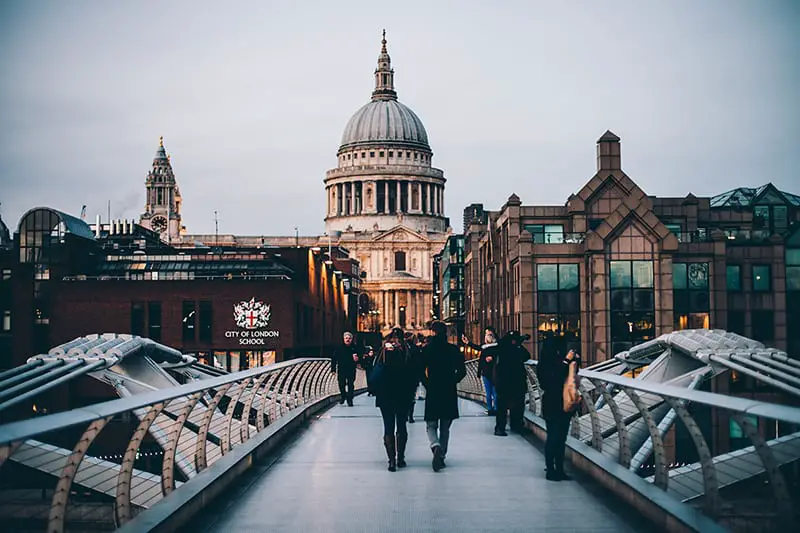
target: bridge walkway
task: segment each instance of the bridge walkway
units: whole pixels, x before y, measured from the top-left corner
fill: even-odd
[[[348,532],[523,532],[633,532],[654,531],[650,523],[587,477],[575,472],[573,481],[547,482],[544,476],[544,459],[541,449],[520,435],[493,436],[493,421],[478,404],[460,399],[461,418],[453,423],[447,469],[433,473],[422,414],[425,402],[417,401],[415,424],[409,424],[408,467],[395,473],[388,472],[381,438],[382,424],[373,399],[364,395],[357,397],[354,407],[336,406],[316,417],[293,441],[267,463],[257,465],[231,490],[184,529],[188,532]]]

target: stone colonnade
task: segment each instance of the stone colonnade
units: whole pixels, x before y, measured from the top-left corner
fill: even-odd
[[[423,327],[430,317],[430,291],[411,289],[390,289],[377,292],[377,305],[380,312],[380,322],[389,327],[399,326],[410,330],[412,322],[416,328]]]
[[[351,181],[329,185],[326,189],[328,201],[328,216],[345,216],[367,214],[396,214],[400,213],[423,214],[437,216],[444,216],[444,186],[440,184],[402,180],[391,180],[371,181]],[[380,196],[378,192],[379,185],[383,192]],[[390,187],[396,190],[390,192]],[[390,202],[390,196],[395,200]]]

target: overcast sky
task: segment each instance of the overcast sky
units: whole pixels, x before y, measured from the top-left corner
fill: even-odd
[[[768,182],[800,195],[800,2],[729,0],[613,1],[303,2],[5,1],[0,8],[0,214],[12,228],[29,208],[45,205],[78,215],[84,203],[92,220],[112,203],[112,217],[138,218],[144,207],[144,180],[162,134],[184,199],[183,221],[190,233],[214,233],[214,210],[219,211],[220,232],[256,235],[322,234],[325,214],[324,173],[336,165],[336,153],[347,119],[370,98],[382,27],[386,29],[399,99],[419,115],[427,128],[436,166],[447,176],[445,206],[455,231],[460,231],[463,207],[475,201],[495,210],[514,192],[527,204],[562,204],[595,173],[595,142],[608,128],[622,138],[622,169],[649,194],[668,196],[711,195],[739,186],[758,186]]]

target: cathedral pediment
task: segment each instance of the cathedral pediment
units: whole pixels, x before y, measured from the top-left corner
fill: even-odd
[[[427,243],[431,241],[428,238],[417,232],[405,226],[394,226],[396,227],[380,233],[373,238],[373,242],[395,242],[418,243]]]

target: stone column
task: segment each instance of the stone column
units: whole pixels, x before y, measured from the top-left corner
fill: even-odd
[[[417,193],[418,199],[418,203],[419,213],[423,213],[424,211],[422,200],[422,190],[423,184],[419,184],[418,187]]]
[[[401,181],[397,179],[396,186],[396,213],[400,213],[401,211]]]
[[[394,301],[394,318],[393,325],[397,325],[399,322],[399,315],[400,317],[399,310],[399,292],[395,290],[393,292],[392,290]]]
[[[388,307],[387,302],[387,296],[386,291],[380,291],[380,319],[381,323],[388,322],[388,318],[387,311]]]
[[[389,193],[388,195],[389,181],[383,181],[384,197],[383,196],[384,210],[383,208],[384,214],[389,214]],[[377,197],[377,185],[376,187],[376,199]]]
[[[432,214],[432,200],[433,202],[432,195],[433,189],[432,184],[428,183],[424,185],[427,187],[426,209],[427,214]]]
[[[438,189],[438,185],[434,185],[433,187],[434,199],[434,206],[433,210],[435,215],[439,215],[440,213],[439,198]]]
[[[356,202],[355,198],[356,186],[355,188],[356,183],[351,181],[350,186],[351,193],[350,200],[350,211],[351,215],[355,215],[356,213]]]
[[[440,215],[444,215],[445,210],[444,209],[444,196],[443,191],[444,193],[444,187],[440,185],[439,190],[439,201]]]

